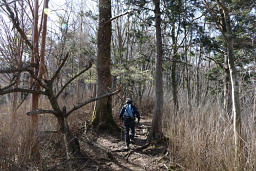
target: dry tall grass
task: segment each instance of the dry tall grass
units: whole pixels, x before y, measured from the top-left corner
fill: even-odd
[[[221,106],[216,99],[208,99],[208,101],[204,106],[194,107],[192,112],[189,112],[186,103],[180,103],[180,110],[177,116],[172,115],[173,108],[170,98],[166,97],[165,101],[163,122],[166,133],[169,138],[169,150],[171,154],[171,160],[176,163],[182,166],[187,170],[195,171],[199,170],[206,171],[225,170],[230,171],[234,170],[235,165],[234,160],[233,126],[232,121],[224,117]],[[20,170],[28,166],[32,169],[32,165],[36,166],[35,170],[37,169],[42,170],[46,167],[52,166],[58,161],[65,160],[64,149],[61,142],[62,136],[54,133],[46,136],[42,135],[44,131],[57,131],[57,125],[54,117],[49,115],[41,116],[39,127],[41,131],[39,136],[40,138],[40,149],[42,156],[41,161],[31,161],[29,157],[30,151],[29,146],[28,127],[30,118],[24,114],[29,110],[29,100],[19,109],[17,123],[15,129],[9,128],[11,108],[10,105],[2,105],[0,109],[0,170]],[[243,119],[243,133],[244,149],[243,153],[244,161],[244,170],[255,170],[256,160],[256,149],[255,145],[256,137],[252,113],[252,104],[251,100],[244,100],[242,107]],[[89,105],[71,115],[69,119],[70,127],[75,134],[83,125],[85,120],[90,118],[93,105]],[[152,112],[153,106],[153,98],[144,98],[142,106],[137,106],[142,114]],[[118,115],[122,102],[117,99],[117,103],[114,107],[114,118],[118,120]],[[73,96],[71,99],[65,99],[59,103],[68,107],[72,107],[74,100]],[[49,108],[49,104],[42,98],[40,104],[42,108]],[[187,101],[183,99],[181,95],[181,101]]]
[[[23,103],[23,105],[17,110],[17,122],[14,127],[11,123],[11,104],[2,104],[0,107],[0,170],[25,170],[29,169],[36,170],[44,170],[58,163],[66,158],[64,149],[63,141],[63,137],[57,132],[58,128],[57,122],[56,118],[52,115],[47,114],[45,115],[39,115],[38,135],[36,135],[39,140],[39,145],[41,157],[40,161],[34,161],[30,156],[30,146],[35,142],[31,142],[31,138],[29,134],[30,116],[25,115],[30,109],[30,98]],[[75,134],[79,134],[79,129],[82,127],[85,120],[90,117],[90,112],[89,112],[92,106],[88,105],[72,114],[68,121],[71,129]],[[67,109],[71,108],[76,101],[76,97],[68,97],[68,98],[60,100],[60,105],[64,105],[67,106]],[[49,102],[45,98],[41,97],[39,102],[40,106],[38,107],[45,109],[51,109]]]
[[[233,125],[232,121],[223,116],[221,106],[216,99],[210,99],[203,107],[193,108],[193,112],[189,112],[185,103],[180,103],[180,110],[177,116],[174,116],[171,112],[173,108],[170,103],[165,105],[164,110],[164,114],[165,118],[163,120],[164,125],[167,136],[170,138],[169,145],[172,161],[173,161],[183,166],[185,170],[198,171],[196,170],[207,171],[225,170],[230,171],[234,170],[235,163],[234,162],[235,151],[233,137]],[[243,110],[243,138],[244,145],[243,152],[243,156],[244,160],[243,165],[244,170],[255,170],[256,159],[255,136],[252,113],[251,114],[249,108]]]
[[[25,170],[32,169],[36,170],[40,168],[43,169],[44,167],[43,162],[51,157],[49,154],[44,153],[40,161],[35,161],[31,158],[30,153],[30,147],[36,142],[31,141],[31,136],[30,138],[29,133],[30,117],[26,115],[30,108],[30,100],[26,100],[23,104],[17,111],[17,119],[15,125],[11,124],[11,104],[5,104],[1,105],[0,110],[0,119],[1,117],[0,124],[0,170]],[[46,140],[43,132],[48,130],[52,131],[56,130],[55,125],[56,127],[56,122],[52,116],[46,115],[48,116],[39,116],[39,123],[38,127],[39,131],[36,136],[39,140],[40,151],[44,151],[55,150],[51,148],[52,143],[47,143],[53,141],[57,142],[56,135],[49,136]],[[40,101],[40,107],[48,106],[48,105],[43,98]],[[37,166],[36,168],[33,166]]]

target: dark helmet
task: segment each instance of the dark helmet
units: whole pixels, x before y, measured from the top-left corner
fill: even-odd
[[[132,102],[131,98],[127,98],[126,101],[127,104],[131,104]]]

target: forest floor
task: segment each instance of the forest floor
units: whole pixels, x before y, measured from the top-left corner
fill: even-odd
[[[108,171],[106,170],[123,171],[143,171],[148,170],[152,171],[167,170],[170,165],[167,149],[166,143],[160,142],[153,142],[149,145],[146,144],[147,136],[149,129],[151,126],[151,118],[141,118],[141,122],[136,127],[135,143],[130,145],[130,149],[126,149],[124,139],[124,133],[120,131],[120,136],[115,136],[108,134],[99,134],[97,135],[94,133],[85,134],[80,137],[80,144],[82,153],[88,157],[86,161],[80,166],[78,170],[101,170]]]

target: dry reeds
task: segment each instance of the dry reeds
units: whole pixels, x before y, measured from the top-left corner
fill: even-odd
[[[197,170],[208,171],[225,170],[230,171],[234,170],[235,164],[235,151],[233,135],[233,128],[232,117],[230,120],[226,117],[216,99],[209,99],[207,103],[202,107],[195,108],[189,113],[186,103],[182,103],[181,109],[176,116],[170,112],[173,108],[173,106],[167,103],[164,108],[164,116],[163,123],[166,134],[169,138],[169,149],[171,153],[171,160],[181,165],[188,170],[196,171]],[[247,110],[243,110],[244,114],[243,121],[243,131],[244,137],[242,141],[244,142],[243,155],[243,170],[255,170],[256,153],[255,142],[255,130],[252,119],[252,114],[248,112],[249,108]]]

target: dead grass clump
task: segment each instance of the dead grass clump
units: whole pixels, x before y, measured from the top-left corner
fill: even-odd
[[[20,170],[25,169],[25,163],[29,163],[29,154],[30,150],[29,147],[29,143],[33,142],[29,142],[28,133],[28,117],[25,116],[21,114],[21,110],[17,112],[18,116],[17,117],[17,123],[11,127],[10,126],[10,114],[5,109],[6,109],[10,108],[8,107],[4,108],[1,108],[1,113],[3,113],[7,112],[9,114],[7,115],[1,115],[1,122],[5,122],[5,124],[1,124],[0,127],[0,157],[0,170]]]
[[[235,155],[233,139],[233,125],[231,121],[222,117],[221,111],[217,104],[211,103],[210,102],[202,108],[194,109],[192,113],[185,110],[181,112],[180,111],[176,117],[169,111],[173,111],[171,105],[166,105],[164,110],[165,130],[170,140],[169,143],[169,149],[172,155],[172,161],[182,165],[188,170],[205,170],[209,171],[222,170],[234,170],[234,157]],[[243,158],[245,159],[243,165],[245,170],[254,170],[256,157],[255,150],[255,137],[253,134],[253,123],[250,122],[250,116],[248,120],[243,120],[243,129],[246,139],[243,139],[244,143],[244,147]]]
[[[25,114],[30,110],[30,99],[24,102],[17,112],[17,118],[15,124],[10,124],[11,120],[11,104],[5,105],[1,105],[0,112],[0,170],[30,170],[28,169],[37,170],[46,170],[44,169],[55,165],[66,159],[65,153],[65,149],[63,143],[63,137],[58,131],[57,119],[52,115],[48,114],[44,115],[39,115],[38,131],[36,136],[32,140],[29,134],[29,129],[30,121],[31,117]],[[82,121],[83,122],[86,117],[86,114],[80,110],[69,118],[71,125],[71,130],[78,130],[78,127]],[[30,147],[36,143],[40,143],[38,144],[40,155],[40,159],[36,161],[31,158],[31,151]],[[40,98],[39,107],[46,109],[51,109],[48,100],[44,98]],[[66,101],[66,104],[73,104]],[[37,141],[33,140],[37,139]]]

